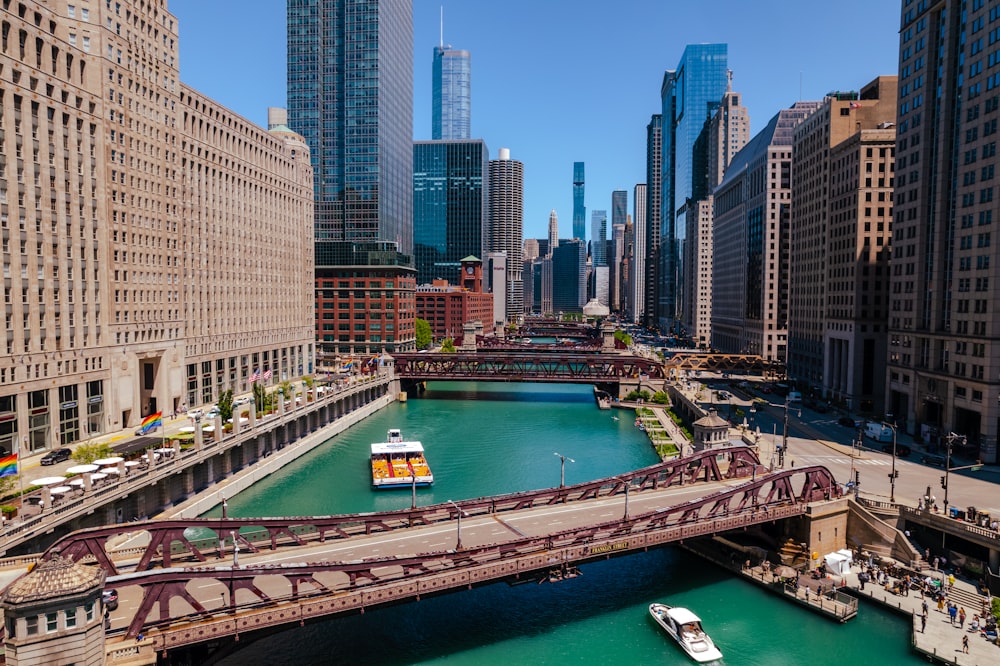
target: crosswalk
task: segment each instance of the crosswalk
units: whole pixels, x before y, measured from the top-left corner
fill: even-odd
[[[803,455],[804,456],[795,455],[794,458],[797,464],[818,465],[826,465],[865,466],[887,466],[891,465],[891,461],[883,459],[869,459],[859,458],[852,461],[849,457],[838,456]]]

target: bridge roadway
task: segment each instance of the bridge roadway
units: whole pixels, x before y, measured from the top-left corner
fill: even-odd
[[[234,554],[231,539],[218,546],[213,561],[193,566],[142,570],[136,557],[118,567],[138,569],[109,577],[107,586],[119,589],[120,607],[113,615],[109,652],[142,633],[142,645],[158,653],[225,638],[238,641],[239,633],[278,629],[344,612],[356,613],[372,607],[504,580],[519,581],[546,579],[553,569],[691,538],[803,514],[808,503],[840,496],[832,475],[823,467],[806,467],[767,474],[746,447],[733,447],[722,470],[715,463],[716,452],[704,452],[625,475],[569,487],[460,502],[463,520],[452,503],[418,509],[421,520],[412,526],[376,532],[370,526],[397,521],[399,514],[356,514],[353,521],[370,520],[360,534],[257,553],[244,551],[253,545],[241,535],[235,535],[242,550]],[[56,546],[78,559],[87,551],[74,548],[73,534]],[[231,525],[263,523],[273,519],[229,519]],[[214,520],[221,535],[225,521]],[[314,516],[298,522],[322,522]],[[516,498],[513,508],[501,509]]]

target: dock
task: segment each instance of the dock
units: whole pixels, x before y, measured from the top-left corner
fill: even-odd
[[[806,574],[792,576],[779,574],[790,573],[787,566],[770,567],[761,562],[753,565],[752,560],[745,560],[740,553],[713,539],[681,543],[683,548],[795,604],[841,623],[856,617],[858,610],[858,599],[837,589],[833,580],[824,578],[813,580]],[[747,561],[751,562],[750,567],[746,566]]]

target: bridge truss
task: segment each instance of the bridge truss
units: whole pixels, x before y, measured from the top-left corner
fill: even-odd
[[[159,649],[168,649],[247,631],[349,611],[364,612],[365,608],[503,579],[517,580],[552,568],[553,563],[592,561],[664,544],[801,515],[809,502],[839,498],[839,487],[826,467],[815,466],[783,470],[753,478],[736,486],[669,507],[588,526],[492,544],[398,557],[376,557],[346,562],[307,562],[295,564],[172,568],[123,575],[108,579],[108,587],[141,586],[143,598],[126,633],[129,638],[158,627]],[[209,609],[189,592],[186,585],[193,580],[213,582],[229,592]],[[279,577],[286,592],[279,597],[267,596],[258,585],[262,577]],[[606,496],[624,488],[624,480],[604,479]],[[190,607],[187,614],[172,615],[169,608]],[[160,609],[156,620],[148,618],[156,606]],[[236,602],[237,593],[251,601]]]
[[[473,352],[439,353],[393,353],[396,374],[402,379],[416,381],[435,380],[478,381],[524,381],[596,384],[646,377],[650,379],[661,380],[665,378],[663,365],[657,360],[627,355],[587,353],[573,350],[565,351],[532,352],[527,350],[506,351],[484,350]]]
[[[783,377],[785,370],[784,365],[779,362],[769,360],[757,355],[692,352],[678,352],[664,361],[664,365],[669,376],[674,379],[679,371],[688,370],[723,372],[732,372],[754,374],[770,374]]]

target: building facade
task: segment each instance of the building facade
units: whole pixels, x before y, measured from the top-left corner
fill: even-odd
[[[581,312],[586,301],[587,289],[587,254],[585,241],[578,239],[561,239],[558,247],[553,249],[551,254],[552,274],[552,313],[573,312]]]
[[[339,0],[290,0],[287,4],[287,83],[289,126],[304,137],[310,148],[314,175],[316,267],[326,274],[348,268],[355,273],[365,272],[362,264],[327,265],[320,262],[338,258],[353,262],[369,256],[374,262],[371,276],[359,276],[358,281],[384,282],[387,268],[412,266],[413,242],[413,29],[411,0],[368,0],[350,3]],[[336,366],[337,356],[415,349],[415,338],[405,337],[415,330],[412,322],[397,321],[390,345],[384,328],[362,331],[354,327],[346,340],[338,333],[335,345],[321,337],[317,355],[327,367]],[[413,281],[400,275],[391,282],[409,284]],[[386,243],[393,245],[396,256],[389,258]],[[411,307],[398,316],[413,316]]]
[[[460,284],[450,284],[443,280],[436,280],[430,284],[417,285],[415,297],[416,317],[426,320],[430,326],[436,341],[449,338],[459,343],[463,338],[466,323],[478,322],[482,324],[483,334],[490,335],[494,332],[493,317],[493,295],[485,292],[482,271],[482,262],[474,256],[462,259]]]
[[[462,140],[471,138],[471,55],[469,51],[453,49],[442,44],[434,48],[432,74],[432,140]]]
[[[706,193],[696,191],[696,184],[703,182],[695,165],[694,146],[710,115],[725,93],[728,85],[727,44],[693,44],[687,46],[675,70],[666,70],[661,85],[662,124],[661,133],[661,167],[658,181],[661,192],[661,219],[658,270],[657,318],[660,329],[671,330],[681,314],[678,308],[682,300],[681,265],[681,245],[684,239],[686,223],[682,216],[688,200],[702,198]]]
[[[646,219],[645,288],[643,296],[643,323],[648,328],[658,327],[657,309],[659,301],[659,281],[661,229],[661,219],[662,209],[661,205],[662,135],[662,115],[654,114],[647,126],[646,163]]]
[[[626,290],[626,318],[633,323],[639,323],[643,321],[646,285],[647,235],[647,186],[644,182],[635,185],[633,192],[633,223],[632,232],[629,237],[631,239],[629,280]]]
[[[0,447],[25,457],[137,424],[147,415],[215,401],[222,390],[246,391],[251,372],[269,370],[276,381],[312,373],[314,352],[311,304],[313,239],[307,225],[313,214],[310,153],[302,138],[283,127],[268,133],[179,82],[177,21],[159,4],[125,1],[88,7],[26,1],[22,12],[3,6],[4,39],[0,55],[0,218],[7,280],[6,346],[0,350]]]
[[[1000,100],[994,60],[996,3],[945,1],[934,3],[902,3],[901,11],[895,193],[893,199],[892,257],[890,282],[887,410],[914,435],[932,442],[953,432],[966,438],[971,456],[992,464],[997,461],[997,438],[1000,427],[1000,343],[1000,303],[995,295],[1000,243],[993,242],[993,224],[999,224],[996,162]]]
[[[524,168],[521,161],[510,159],[509,149],[501,148],[497,159],[489,162],[490,252],[506,252],[506,301],[505,322],[516,322],[523,314],[522,254],[523,232],[523,186]]]
[[[885,376],[886,295],[889,228],[892,210],[892,150],[872,145],[879,140],[869,133],[864,139],[865,151],[874,150],[874,157],[859,155],[857,163],[842,151],[859,150],[858,133],[882,127],[891,134],[896,115],[897,77],[880,77],[863,88],[860,94],[852,92],[828,95],[822,106],[794,129],[791,250],[795,260],[790,267],[788,375],[809,393],[840,401],[853,410],[882,412],[884,386],[873,378]],[[853,172],[859,166],[881,170],[866,175]],[[857,187],[853,197],[844,188]],[[852,139],[848,148],[840,145]]]
[[[413,144],[414,255],[418,284],[429,284],[437,278],[456,285],[460,277],[462,259],[468,256],[485,256],[489,240],[488,173],[489,159],[488,148],[482,140],[418,141]]]
[[[585,162],[574,162],[573,171],[573,237],[586,241],[586,224],[585,189]]]
[[[548,226],[548,247],[553,248],[558,246],[558,218],[555,208],[550,211]]]
[[[792,146],[792,130],[803,118],[820,106],[821,102],[798,102],[790,108],[782,110],[736,155],[714,197],[713,278],[716,285],[724,284],[726,289],[716,288],[712,297],[711,346],[725,353],[742,353],[759,355],[771,361],[785,362],[787,349],[790,201]]]
[[[607,265],[607,227],[608,223],[606,210],[593,210],[591,217],[591,262],[594,267]]]

